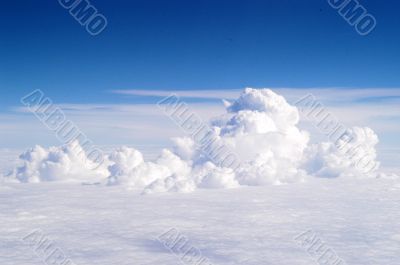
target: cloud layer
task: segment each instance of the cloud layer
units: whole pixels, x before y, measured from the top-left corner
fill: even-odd
[[[189,137],[174,138],[174,149],[164,149],[155,161],[145,161],[142,154],[134,148],[124,147],[119,148],[107,156],[101,166],[95,168],[76,140],[67,146],[44,149],[38,145],[20,156],[23,165],[16,168],[10,177],[22,182],[62,181],[71,182],[100,182],[110,185],[124,185],[133,189],[141,189],[145,193],[174,191],[189,192],[199,188],[233,188],[243,185],[259,185],[278,184],[303,181],[311,177],[377,177],[379,165],[376,161],[376,152],[375,147],[378,142],[378,137],[369,127],[350,127],[346,132],[346,137],[340,138],[341,144],[326,142],[310,144],[310,133],[298,128],[300,117],[298,109],[286,101],[284,97],[268,89],[256,89],[246,88],[238,98],[231,102],[225,102],[226,113],[211,120],[209,125],[218,141],[239,158],[239,167],[225,167],[216,163]],[[360,165],[361,158],[365,161],[373,161],[375,166],[366,172]]]

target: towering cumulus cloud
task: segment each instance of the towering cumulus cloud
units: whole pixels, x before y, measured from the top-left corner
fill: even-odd
[[[199,188],[233,188],[243,185],[260,185],[277,184],[303,181],[310,177],[352,177],[375,176],[380,163],[375,161],[376,155],[375,146],[379,141],[372,129],[355,127],[347,130],[336,142],[326,142],[309,145],[309,133],[298,128],[299,113],[297,108],[287,103],[285,98],[268,89],[256,89],[246,88],[238,99],[232,102],[225,102],[226,113],[210,121],[209,126],[218,142],[238,158],[239,163],[230,167],[216,163],[201,149],[191,137],[174,138],[174,148],[170,150],[164,149],[158,158],[151,162],[144,160],[142,154],[136,149],[125,147],[118,148],[108,156],[102,166],[95,169],[88,168],[84,152],[79,152],[84,158],[77,158],[71,150],[80,148],[78,143],[74,142],[65,147],[45,149],[38,146],[21,155],[23,165],[15,169],[14,175],[20,182],[63,181],[82,181],[105,180],[106,185],[125,185],[133,189],[140,189],[145,193],[174,191],[189,192]]]
[[[231,146],[235,153],[239,155],[241,164],[236,173],[236,177],[240,184],[249,185],[277,184],[301,180],[306,176],[306,172],[299,168],[304,152],[309,140],[309,136],[307,132],[299,130],[296,126],[299,121],[299,114],[296,107],[289,105],[284,98],[268,89],[257,90],[248,88],[242,94],[236,101],[231,104],[226,104],[229,118],[225,121],[219,120],[221,136],[226,144]]]

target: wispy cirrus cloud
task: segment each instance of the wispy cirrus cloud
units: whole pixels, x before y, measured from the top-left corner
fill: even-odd
[[[331,88],[271,88],[275,91],[281,94],[290,100],[295,100],[305,95],[303,94],[311,93],[313,94],[326,103],[342,103],[346,102],[351,103],[363,103],[389,101],[400,101],[400,88],[349,88],[333,87]],[[115,94],[131,96],[142,96],[165,97],[171,94],[177,94],[182,98],[205,99],[236,99],[243,89],[216,89],[212,90],[208,89],[182,90],[153,90],[133,89],[119,90],[111,90],[111,93]]]
[[[132,89],[128,89],[126,90],[112,90],[111,93],[123,95],[138,96],[148,96],[161,97],[165,97],[172,94],[176,94],[183,98],[209,99],[213,99],[218,100],[224,98],[228,99],[232,99],[236,97],[243,89],[219,90],[154,90]]]

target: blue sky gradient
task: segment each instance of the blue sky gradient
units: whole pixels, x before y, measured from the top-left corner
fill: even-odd
[[[243,88],[247,86],[260,87],[400,87],[400,17],[398,13],[400,3],[396,1],[365,0],[360,2],[377,18],[377,28],[367,36],[361,36],[325,1],[318,0],[302,1],[289,0],[213,1],[154,1],[115,1],[95,0],[90,2],[108,19],[108,27],[98,36],[90,36],[57,1],[3,0],[0,12],[0,83],[2,108],[18,104],[19,96],[39,87],[56,101],[69,103],[130,102],[131,98],[112,95],[108,91],[118,89],[221,89]]]

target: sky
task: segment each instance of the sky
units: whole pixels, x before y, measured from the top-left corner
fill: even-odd
[[[90,2],[108,21],[107,28],[97,36],[90,35],[57,0],[38,1],[32,0],[2,0],[0,11],[0,147],[23,148],[36,144],[55,144],[56,140],[31,114],[21,111],[20,98],[35,89],[40,89],[57,104],[64,106],[69,113],[93,138],[104,144],[148,144],[154,136],[143,137],[158,126],[166,126],[168,121],[145,115],[136,108],[139,103],[154,113],[154,104],[160,97],[160,91],[183,91],[192,95],[191,102],[214,106],[208,109],[197,107],[207,117],[213,115],[215,99],[205,99],[192,91],[204,91],[208,95],[231,94],[246,87],[286,88],[299,91],[309,88],[318,89],[318,95],[333,108],[337,108],[337,101],[344,100],[351,111],[341,115],[343,119],[365,123],[384,134],[385,146],[400,148],[397,138],[400,120],[398,111],[400,80],[400,21],[398,1],[364,0],[360,2],[377,20],[377,27],[368,36],[361,36],[325,0],[252,0],[248,1],[218,0],[189,1],[121,0],[94,0]],[[176,129],[165,130],[159,138],[165,139],[176,133]],[[336,88],[338,92],[324,96],[327,88]],[[365,88],[365,95],[350,93]],[[382,111],[375,116],[366,110]],[[124,90],[141,92],[124,94]],[[354,113],[356,108],[362,108],[361,113]],[[146,132],[137,137],[144,128]],[[215,105],[215,111],[222,110]],[[294,94],[286,91],[287,96]],[[382,126],[382,120],[388,121]]]

